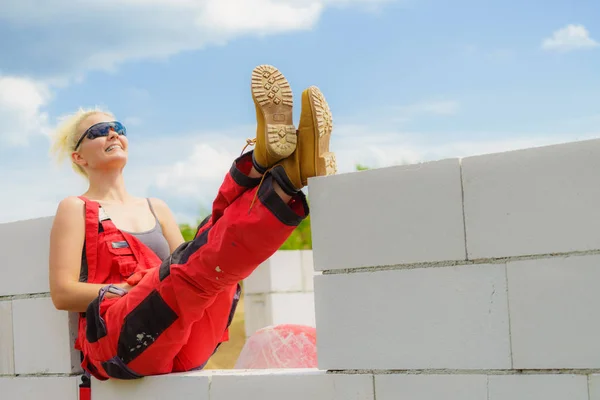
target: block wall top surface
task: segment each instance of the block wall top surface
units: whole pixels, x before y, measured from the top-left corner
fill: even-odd
[[[230,400],[235,398],[269,400],[306,400],[374,400],[373,379],[372,375],[360,375],[328,374],[324,371],[306,370],[299,369],[270,371],[266,370],[254,370],[205,371],[196,373],[176,374],[144,378],[140,381],[113,381],[101,382],[92,380],[92,390],[95,400],[112,400],[116,398],[126,398],[130,400],[148,400],[169,398],[203,400]]]
[[[600,381],[593,375],[589,376],[574,374],[493,374],[489,375],[477,373],[470,374],[402,373],[361,374],[327,373],[320,371],[293,370],[289,371],[251,371],[247,370],[219,371],[215,370],[198,373],[176,374],[148,377],[141,380],[100,382],[92,379],[92,392],[95,400],[112,400],[116,398],[126,398],[130,400],[154,400],[169,398],[184,400],[230,400],[235,398],[269,400],[375,400],[394,400],[399,399],[422,400],[579,400],[598,400],[597,386]]]
[[[48,272],[49,240],[53,217],[45,217],[36,219],[0,224],[0,252],[3,256],[0,265],[3,277],[0,281],[0,296],[20,295],[25,294],[44,293],[49,291]]]
[[[313,248],[315,270],[328,270],[450,260],[462,260],[466,258],[465,249],[460,168],[458,158],[420,164],[394,167],[356,173],[344,174],[311,180],[309,194],[311,201]]]

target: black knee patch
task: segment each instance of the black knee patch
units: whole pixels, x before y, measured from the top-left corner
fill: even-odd
[[[154,343],[163,332],[177,320],[178,316],[164,300],[158,292],[154,290],[132,311],[127,315],[123,324],[118,341],[117,354],[124,364],[128,364],[141,354],[150,346]]]
[[[162,281],[170,275],[171,265],[174,264],[179,265],[184,264],[188,261],[189,257],[199,250],[203,246],[207,243],[209,233],[212,228],[211,226],[194,239],[181,245],[173,252],[171,256],[162,263],[159,269],[159,280]]]
[[[163,261],[159,269],[159,281],[163,282],[162,281],[167,278],[170,274],[171,256]]]

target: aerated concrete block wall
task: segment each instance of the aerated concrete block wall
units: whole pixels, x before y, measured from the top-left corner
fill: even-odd
[[[532,149],[374,170],[313,180],[310,185],[315,268],[323,273],[314,279],[319,363],[320,369],[348,373],[373,373],[376,399],[442,400],[600,400],[600,158],[600,139]]]
[[[600,290],[600,139],[482,156],[438,161],[313,179],[309,188],[312,210],[315,306],[320,370],[248,371],[209,371],[149,377],[134,381],[92,381],[92,400],[211,399],[305,400],[600,400]],[[50,308],[45,279],[48,218],[0,226],[4,255],[0,285],[0,391],[9,398],[76,398],[75,370],[68,332],[69,316]],[[41,250],[32,252],[31,242]]]
[[[313,278],[314,274],[312,250],[284,250],[277,252],[255,270],[251,276],[244,281],[244,309],[246,338],[250,336],[260,329],[269,326],[283,324],[294,324],[315,326],[314,294]]]
[[[0,282],[0,398],[25,400],[34,399],[49,399],[76,400],[78,396],[78,378],[81,373],[78,353],[73,350],[76,315],[55,310],[49,295],[48,268],[49,235],[52,222],[51,217],[0,224],[0,253],[2,257],[0,264],[1,277]]]
[[[45,217],[31,220],[0,224],[0,250],[3,257],[0,266],[3,277],[0,281],[0,399],[36,399],[45,398],[66,400],[77,399],[81,373],[79,353],[72,349],[77,329],[77,315],[55,310],[49,294],[48,264],[49,238],[53,217]],[[311,251],[280,251],[260,266],[252,277],[245,282],[246,306],[246,321],[248,337],[256,330],[272,324],[291,323],[314,326],[313,264]]]

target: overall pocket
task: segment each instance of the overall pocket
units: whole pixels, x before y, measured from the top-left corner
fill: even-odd
[[[106,246],[108,250],[113,256],[113,260],[112,264],[114,269],[118,271],[121,276],[125,279],[129,277],[134,273],[138,263],[135,255],[128,242],[123,239],[119,240],[106,241]]]

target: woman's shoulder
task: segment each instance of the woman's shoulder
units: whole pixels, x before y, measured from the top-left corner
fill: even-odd
[[[58,204],[58,210],[66,211],[82,209],[85,203],[84,202],[80,197],[76,196],[70,196],[63,198]]]
[[[169,211],[169,207],[165,201],[159,198],[152,197],[148,197],[150,198],[147,198],[150,202],[153,208],[157,211]]]
[[[84,201],[76,196],[69,196],[62,199],[58,204],[53,223],[54,230],[65,231],[71,231],[72,229],[84,227],[85,222],[85,205]]]
[[[83,215],[85,203],[82,199],[77,196],[69,196],[62,199],[58,204],[56,212],[56,217],[61,218],[68,217],[72,217],[76,218]]]
[[[171,220],[174,218],[171,210],[167,203],[161,199],[152,197],[148,198],[157,216],[162,223],[167,220]]]

